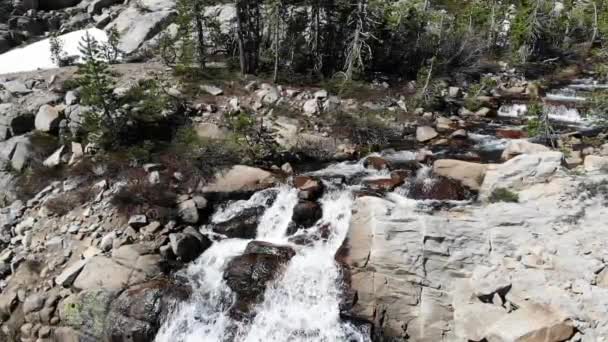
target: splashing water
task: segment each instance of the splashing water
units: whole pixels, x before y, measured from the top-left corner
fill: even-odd
[[[365,336],[352,325],[340,320],[341,272],[334,259],[334,255],[341,245],[348,231],[353,200],[350,189],[329,191],[321,200],[324,217],[310,230],[317,230],[330,227],[328,240],[320,240],[309,246],[296,248],[297,254],[290,261],[282,276],[269,285],[262,302],[255,309],[256,315],[252,322],[247,325],[235,321],[227,314],[234,300],[234,295],[223,279],[223,273],[227,264],[232,258],[241,254],[250,240],[230,239],[217,242],[189,267],[186,273],[193,286],[193,295],[190,301],[181,305],[167,320],[156,337],[156,342],[211,342],[226,341],[249,342],[302,342],[306,341],[335,342],[348,341],[367,342],[370,338]],[[298,200],[296,189],[281,187],[273,204],[265,212],[258,227],[257,239],[276,243],[289,244],[285,233],[290,222],[293,209]],[[232,205],[246,207],[250,204],[259,202],[262,198],[256,198],[246,205],[242,202]]]

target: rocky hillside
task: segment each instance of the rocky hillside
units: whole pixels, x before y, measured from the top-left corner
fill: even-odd
[[[139,342],[226,341],[600,342],[608,340],[608,263],[605,215],[608,207],[607,75],[603,63],[602,13],[597,15],[597,32],[581,57],[570,55],[565,47],[539,45],[529,55],[542,59],[516,62],[499,51],[469,55],[478,62],[456,67],[445,59],[462,19],[450,1],[432,3],[429,8],[407,7],[408,19],[431,23],[417,38],[438,43],[435,53],[427,56],[419,39],[407,61],[424,60],[415,73],[394,67],[395,44],[385,44],[386,55],[360,58],[371,66],[359,69],[343,52],[323,52],[297,33],[332,26],[337,37],[358,46],[332,22],[344,19],[344,29],[352,27],[353,14],[341,6],[293,6],[262,13],[252,4],[214,2],[200,9],[188,1],[22,0],[0,4],[0,54],[0,60],[14,61],[61,36],[75,56],[58,55],[76,65],[49,68],[50,51],[42,56],[45,62],[0,77],[0,341],[135,341]],[[383,29],[375,5],[358,1],[361,26],[353,25],[364,36],[415,29],[391,16]],[[249,54],[256,34],[245,34],[242,14],[258,13],[261,19],[258,57]],[[95,27],[105,38],[80,50],[66,38],[70,32],[83,39]],[[561,19],[559,3],[537,8],[544,24],[544,9]],[[299,25],[296,19],[316,14],[317,23]],[[377,52],[378,45],[366,39],[359,47]],[[509,13],[506,20],[517,28],[519,12]],[[203,40],[186,40],[203,27]],[[440,33],[438,41],[433,22],[441,17]],[[467,30],[466,44],[477,42]],[[346,69],[327,77],[346,61]],[[281,11],[283,21],[268,20]],[[328,32],[317,32],[324,45]]]

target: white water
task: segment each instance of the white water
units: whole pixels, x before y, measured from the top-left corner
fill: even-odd
[[[26,46],[22,48],[15,49],[0,55],[0,74],[21,72],[30,71],[41,69],[50,69],[59,67],[52,61],[50,50],[50,39],[45,39],[40,41]],[[61,36],[59,38],[63,44],[63,50],[67,56],[81,56],[79,49],[79,43],[87,32],[99,42],[103,44],[107,42],[107,35],[103,30],[92,28],[93,29],[75,31]]]
[[[268,286],[264,301],[255,308],[256,318],[248,325],[232,321],[228,313],[234,297],[223,279],[223,271],[230,259],[241,254],[250,240],[230,239],[217,242],[187,269],[187,275],[191,281],[194,293],[191,301],[178,307],[173,316],[168,318],[156,338],[156,342],[215,342],[224,341],[247,342],[292,342],[317,341],[321,342],[368,341],[366,337],[349,324],[340,320],[339,304],[340,296],[340,272],[334,261],[334,255],[342,243],[348,230],[353,199],[349,189],[327,191],[321,202],[324,216],[310,231],[329,225],[331,233],[327,240],[320,240],[307,247],[293,246],[297,253],[290,261],[283,275]],[[289,244],[285,235],[297,198],[297,192],[287,187],[277,188],[277,198],[261,218],[257,233],[257,240],[269,241],[274,243]],[[266,194],[261,194],[249,201],[236,202],[214,215],[215,220],[229,219],[234,216],[236,210],[264,203]]]

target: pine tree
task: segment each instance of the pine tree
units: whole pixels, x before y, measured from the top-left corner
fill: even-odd
[[[54,64],[59,67],[65,66],[66,62],[66,54],[63,48],[63,42],[56,33],[53,33],[49,39],[50,47],[51,59]]]
[[[113,117],[114,103],[112,95],[113,84],[107,63],[101,47],[98,41],[87,32],[79,43],[79,50],[82,55],[82,62],[78,67],[78,82],[81,87],[81,95],[83,104],[90,106],[92,110],[88,112],[85,118],[85,124],[89,133],[89,139],[98,142],[108,134],[112,132],[115,125],[115,121]]]

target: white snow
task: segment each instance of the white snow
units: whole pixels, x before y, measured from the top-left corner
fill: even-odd
[[[58,66],[52,62],[50,50],[50,39],[44,39],[44,40],[31,44],[22,48],[15,49],[0,55],[0,74],[30,71],[41,69],[48,69],[57,68]],[[88,31],[91,36],[101,43],[107,43],[107,35],[103,30],[92,28],[93,29],[81,30],[72,32],[59,37],[63,44],[63,49],[67,56],[81,56],[78,48],[79,43],[84,35]]]

